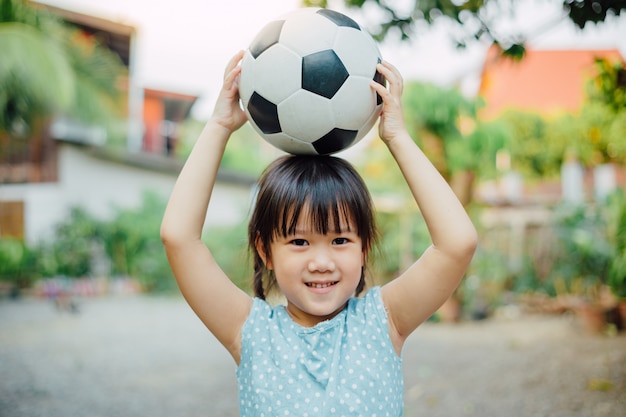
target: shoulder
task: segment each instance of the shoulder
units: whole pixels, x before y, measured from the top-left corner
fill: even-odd
[[[244,323],[244,328],[258,321],[262,321],[266,320],[270,318],[274,315],[274,308],[266,301],[262,299],[258,298],[254,298],[252,304],[249,315]]]
[[[285,325],[289,320],[288,314],[287,314],[283,305],[273,306],[263,299],[258,298],[254,298],[251,307],[250,312],[243,325],[242,330],[242,336],[246,337],[257,335],[263,332],[266,332],[272,328],[277,328]]]
[[[387,315],[380,287],[376,286],[370,289],[361,297],[357,298],[353,298],[350,300],[347,308],[349,317],[359,317],[363,320],[373,321],[377,324],[387,326],[388,322]]]

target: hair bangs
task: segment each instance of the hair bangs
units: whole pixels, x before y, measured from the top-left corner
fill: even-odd
[[[334,233],[340,233],[346,230],[350,230],[354,220],[351,213],[355,210],[352,204],[345,200],[344,196],[348,195],[345,185],[335,177],[325,175],[314,178],[303,176],[297,181],[288,182],[282,191],[286,191],[279,203],[277,219],[279,223],[272,226],[273,233],[284,237],[297,233],[300,227],[306,230],[321,234]]]

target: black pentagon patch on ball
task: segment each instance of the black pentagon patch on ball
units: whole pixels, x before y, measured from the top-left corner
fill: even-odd
[[[247,108],[252,118],[261,131],[266,134],[278,133],[281,132],[281,128],[278,116],[277,106],[254,91],[249,101]]]
[[[323,155],[335,153],[348,147],[353,143],[358,133],[358,131],[335,128],[321,138],[312,143],[313,146],[317,153]]]
[[[279,20],[268,23],[257,35],[250,44],[249,49],[251,54],[255,59],[271,46],[278,43],[285,20]]]
[[[302,88],[311,92],[327,98],[331,99],[341,87],[350,74],[348,72],[340,59],[333,50],[325,50],[305,56],[302,61]]]
[[[341,13],[332,10],[326,9],[321,9],[317,11],[317,13],[327,18],[339,26],[350,27],[360,30],[360,26],[353,20],[347,16]]]

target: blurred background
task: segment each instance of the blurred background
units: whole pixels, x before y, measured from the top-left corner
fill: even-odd
[[[357,1],[0,0],[0,324],[17,332],[27,324],[46,326],[55,314],[85,315],[88,307],[102,308],[110,326],[131,320],[134,312],[160,317],[154,299],[176,310],[174,317],[191,322],[192,333],[200,330],[189,311],[177,309],[180,301],[159,237],[159,226],[167,198],[183,162],[212,110],[226,63],[237,50],[243,49],[269,20],[300,6],[330,7],[350,15],[377,38],[383,57],[398,67],[406,80],[404,103],[408,130],[452,186],[479,228],[480,246],[460,288],[432,319],[428,326],[542,317],[551,320],[567,317],[569,327],[592,338],[589,343],[607,339],[615,352],[626,352],[626,2],[580,0]],[[212,231],[207,240],[223,268],[241,288],[248,290],[250,271],[246,249],[246,222],[258,173],[281,152],[261,140],[247,124],[229,141],[205,226]],[[404,181],[373,129],[369,137],[339,155],[355,163],[373,192],[382,239],[371,268],[371,284],[384,284],[407,266],[431,243]],[[607,414],[587,412],[562,415],[609,415],[624,404],[612,400],[626,397],[626,363],[623,353],[611,353],[607,345],[589,347],[593,357],[614,371],[592,380],[590,391],[609,392]],[[14,412],[16,402],[32,397],[5,381],[0,383],[0,415],[40,415]],[[26,346],[5,331],[0,343],[0,358],[6,364]],[[432,412],[440,402],[418,394],[415,401]],[[110,316],[106,308],[127,312],[121,316]],[[473,416],[477,408],[462,408]]]

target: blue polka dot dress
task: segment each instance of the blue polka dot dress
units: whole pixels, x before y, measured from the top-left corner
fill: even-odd
[[[368,417],[403,416],[403,383],[401,358],[396,354],[390,339],[386,312],[383,304],[379,287],[374,287],[362,298],[353,298],[338,315],[311,328],[302,327],[293,321],[283,306],[272,307],[261,299],[255,299],[251,312],[242,329],[242,348],[240,365],[237,370],[239,393],[240,413],[242,417],[266,417],[289,416],[307,417],[322,416],[359,416]]]

